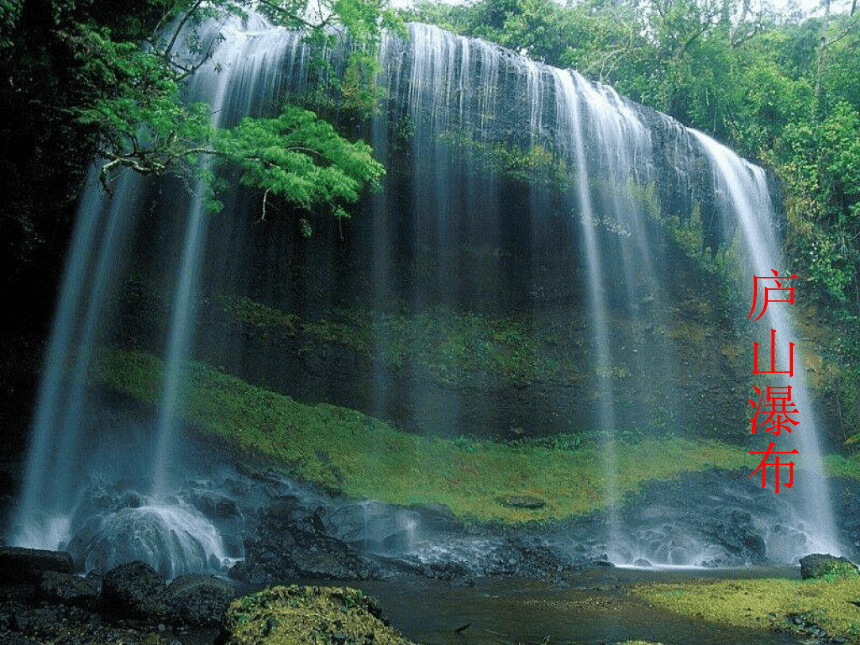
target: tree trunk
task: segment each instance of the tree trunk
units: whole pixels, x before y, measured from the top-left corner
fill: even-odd
[[[824,18],[822,24],[816,62],[816,71],[812,120],[814,125],[818,124],[818,118],[820,111],[821,87],[825,51],[827,47],[827,34],[830,18],[830,4],[831,0],[821,0],[825,10]]]

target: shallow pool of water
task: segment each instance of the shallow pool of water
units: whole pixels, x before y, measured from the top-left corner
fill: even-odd
[[[478,579],[473,586],[456,586],[435,580],[415,579],[354,584],[379,599],[391,623],[413,641],[428,645],[570,644],[594,645],[641,639],[673,645],[795,645],[806,642],[794,636],[720,626],[677,616],[652,607],[627,592],[631,585],[642,582],[670,582],[701,578],[800,577],[797,569],[687,570],[650,570],[618,568],[592,571],[567,578],[562,585],[518,579]]]

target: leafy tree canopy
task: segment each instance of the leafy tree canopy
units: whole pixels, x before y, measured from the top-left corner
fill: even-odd
[[[330,74],[317,75],[328,84],[320,92],[334,91],[351,100],[353,109],[370,110],[376,97],[372,83],[376,67],[376,51],[383,29],[397,25],[384,0],[261,0],[147,0],[139,10],[124,14],[121,7],[107,7],[104,0],[80,3],[69,0],[52,0],[46,8],[49,22],[75,59],[74,80],[81,98],[68,108],[79,125],[92,133],[96,152],[104,161],[101,179],[107,188],[118,168],[125,167],[144,174],[205,172],[204,158],[235,163],[243,169],[243,181],[304,208],[328,203],[336,214],[344,216],[341,204],[358,200],[362,185],[376,185],[384,170],[365,143],[348,141],[314,113],[286,104],[274,118],[245,121],[226,132],[211,125],[210,110],[206,105],[186,105],[180,98],[183,81],[208,64],[218,39],[204,39],[198,31],[207,19],[231,15],[244,18],[253,5],[275,24],[304,31],[307,39],[319,44],[348,38],[350,56],[342,79]]]

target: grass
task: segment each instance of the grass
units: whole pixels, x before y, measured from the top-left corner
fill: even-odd
[[[671,612],[716,623],[740,627],[794,632],[807,635],[816,627],[823,630],[832,637],[838,637],[856,645],[860,644],[860,578],[836,580],[810,580],[806,581],[782,579],[699,581],[680,584],[650,584],[637,587],[633,592],[651,603]]]
[[[591,444],[565,441],[550,445],[525,441],[506,443],[459,438],[450,440],[403,433],[389,424],[351,409],[326,404],[306,405],[285,396],[253,385],[198,362],[188,365],[183,417],[203,432],[226,439],[250,462],[260,462],[290,475],[357,498],[371,498],[395,504],[443,503],[457,516],[484,521],[497,520],[514,522],[570,518],[597,510],[607,505],[609,484],[604,472],[605,452]],[[677,438],[616,440],[617,495],[633,492],[645,481],[677,477],[681,472],[718,468],[754,468],[745,449],[711,440],[692,440]],[[155,356],[140,352],[108,351],[101,356],[97,377],[107,386],[148,404],[157,404],[162,364]],[[546,503],[540,508],[524,508],[502,502],[512,497],[535,498]]]

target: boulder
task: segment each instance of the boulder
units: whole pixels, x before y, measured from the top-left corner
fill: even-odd
[[[326,516],[323,529],[324,533],[361,550],[387,553],[408,550],[412,545],[418,521],[417,514],[409,510],[373,501],[367,501],[342,506]]]
[[[54,604],[61,604],[81,607],[89,609],[96,606],[99,592],[97,586],[91,578],[85,578],[72,574],[54,571],[45,571],[42,575],[42,579],[38,588],[38,594],[40,598]]]
[[[810,554],[800,559],[801,573],[801,579],[816,579],[828,577],[837,578],[856,578],[860,576],[856,565],[846,558],[834,556],[829,554]]]
[[[229,583],[215,576],[199,574],[191,574],[178,577],[170,583],[166,591],[166,600],[168,612],[178,622],[198,626],[219,626],[225,614],[227,607],[235,595],[235,591]]]
[[[755,524],[752,514],[746,511],[734,510],[727,515],[716,513],[711,517],[702,521],[703,528],[713,539],[716,543],[724,547],[728,553],[738,555],[753,562],[762,561],[766,555],[766,544]]]
[[[53,571],[63,573],[71,573],[74,567],[71,555],[65,552],[4,546],[0,548],[0,571],[4,571],[4,577],[7,583],[13,583],[38,584],[43,571]]]
[[[229,608],[224,627],[232,645],[258,645],[262,643],[302,643],[323,642],[335,644],[412,645],[404,637],[393,629],[383,617],[378,604],[361,591],[344,587],[301,587],[295,585],[271,587],[234,601]]]
[[[166,614],[166,584],[163,578],[149,565],[140,560],[120,565],[109,571],[103,578],[101,593],[101,605],[103,610],[121,617],[136,618],[146,618],[160,616]]]

